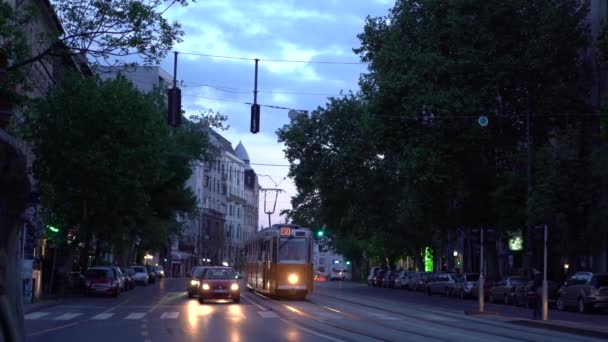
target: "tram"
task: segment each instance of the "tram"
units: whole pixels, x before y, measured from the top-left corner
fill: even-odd
[[[259,232],[246,242],[245,251],[246,255],[245,278],[246,286],[250,289],[265,294],[283,298],[288,297],[303,300],[313,289],[313,233],[308,229],[296,225],[284,224],[280,225],[276,224]]]

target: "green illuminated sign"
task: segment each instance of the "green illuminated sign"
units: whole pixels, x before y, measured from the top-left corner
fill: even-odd
[[[433,252],[431,248],[429,247],[425,247],[424,254],[424,264],[425,272],[432,272],[433,270]]]

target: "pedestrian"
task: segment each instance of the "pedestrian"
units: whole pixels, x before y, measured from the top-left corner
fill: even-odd
[[[531,301],[531,305],[533,310],[533,319],[538,321],[541,317],[541,302],[542,280],[540,271],[533,269],[533,276],[532,285],[530,290],[529,297]]]

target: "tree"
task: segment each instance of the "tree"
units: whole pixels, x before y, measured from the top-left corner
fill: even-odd
[[[37,61],[54,56],[66,56],[85,55],[96,63],[113,64],[125,64],[124,57],[133,56],[148,64],[157,64],[163,60],[176,42],[180,42],[183,35],[178,22],[171,23],[163,16],[166,10],[175,4],[186,6],[189,0],[106,0],[102,1],[92,0],[51,0],[52,7],[56,15],[58,32],[41,32],[37,34],[36,41],[37,49],[27,57],[14,55],[11,50],[8,55],[15,58],[8,70],[16,70]],[[44,10],[32,7],[25,7],[23,12],[6,10],[2,12],[4,17],[0,22],[3,41],[12,41],[14,32],[20,34],[22,30],[33,23]],[[16,24],[16,29],[11,30],[6,28]]]
[[[62,87],[54,89],[47,98],[38,100],[26,116],[26,138],[31,143],[36,159],[34,163],[34,175],[38,179],[42,204],[46,211],[47,221],[65,227],[64,234],[70,229],[77,229],[77,242],[89,243],[93,237],[100,242],[107,242],[116,247],[139,236],[142,240],[142,246],[157,248],[165,243],[170,234],[178,230],[177,216],[193,213],[195,206],[194,195],[183,187],[191,172],[190,164],[205,157],[206,136],[189,125],[171,131],[166,124],[166,105],[160,92],[142,93],[123,77],[105,81],[95,78],[82,78],[71,75]]]

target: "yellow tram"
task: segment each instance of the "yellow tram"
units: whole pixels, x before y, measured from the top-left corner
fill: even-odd
[[[313,290],[313,265],[312,258],[313,234],[309,229],[287,224],[275,225],[258,232],[254,237],[247,241],[245,249],[246,256],[245,281],[248,288],[261,293],[281,297],[288,297],[303,299]]]

